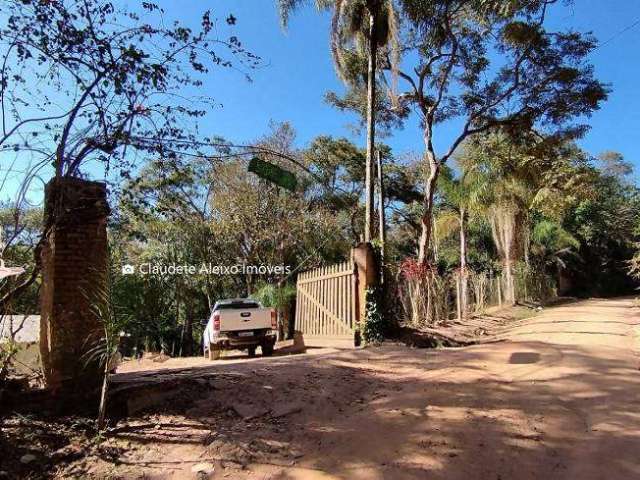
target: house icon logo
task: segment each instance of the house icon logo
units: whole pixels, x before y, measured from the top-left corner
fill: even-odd
[[[134,266],[129,264],[127,264],[122,266],[122,274],[125,275],[129,275],[134,274],[135,270]]]

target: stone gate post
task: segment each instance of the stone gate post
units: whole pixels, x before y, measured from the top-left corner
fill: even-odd
[[[96,282],[104,281],[108,265],[106,222],[109,213],[105,184],[74,178],[55,178],[46,185],[44,221],[46,237],[39,255],[42,270],[40,346],[45,381],[48,387],[72,393],[87,392],[100,384],[101,374],[96,364],[89,362],[87,352],[104,336],[104,329],[99,319],[93,314],[91,293],[96,287]]]

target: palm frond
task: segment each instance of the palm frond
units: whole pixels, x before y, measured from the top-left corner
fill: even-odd
[[[456,234],[460,229],[460,217],[455,211],[445,211],[438,214],[435,218],[434,226],[438,244]]]
[[[291,15],[295,11],[303,6],[313,2],[315,6],[318,10],[326,10],[332,7],[334,2],[333,0],[277,0],[277,6],[282,27],[286,29]]]

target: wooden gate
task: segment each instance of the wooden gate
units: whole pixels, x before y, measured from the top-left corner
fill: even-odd
[[[355,343],[355,329],[357,321],[357,279],[353,262],[349,261],[331,266],[316,269],[301,273],[298,277],[297,284],[297,290],[295,324],[296,330],[302,332],[305,344],[309,346],[338,346],[353,347]]]

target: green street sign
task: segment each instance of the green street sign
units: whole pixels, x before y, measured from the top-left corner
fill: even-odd
[[[290,191],[295,192],[297,185],[297,180],[294,174],[276,165],[262,160],[257,157],[253,157],[249,164],[248,171],[253,173],[266,180]]]

